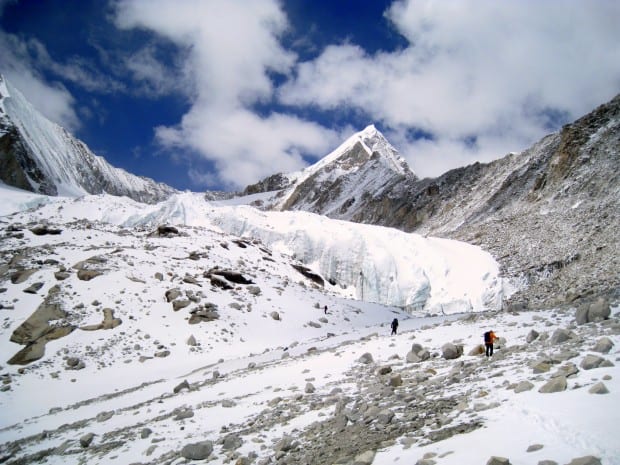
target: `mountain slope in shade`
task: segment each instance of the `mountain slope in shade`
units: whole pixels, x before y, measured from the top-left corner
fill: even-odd
[[[0,180],[9,185],[34,192],[50,195],[73,196],[106,193],[119,196],[127,196],[141,202],[154,202],[163,200],[176,191],[172,188],[147,178],[135,176],[121,169],[113,167],[101,157],[94,155],[84,143],[75,138],[63,128],[47,119],[36,110],[14,86],[0,75]]]

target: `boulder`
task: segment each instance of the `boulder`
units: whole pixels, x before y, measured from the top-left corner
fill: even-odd
[[[193,460],[203,460],[209,457],[213,451],[213,443],[210,441],[204,441],[196,443],[192,443],[185,445],[181,451],[181,456],[186,459]]]
[[[596,344],[592,349],[593,351],[601,353],[608,353],[612,348],[614,344],[613,343],[608,337],[603,337],[598,340]]]
[[[470,356],[477,356],[485,354],[485,346],[482,344],[480,344],[472,348],[468,354]]]
[[[175,312],[183,308],[188,307],[191,303],[191,301],[186,299],[182,299],[184,300],[177,300],[173,301],[173,309]]]
[[[314,393],[316,390],[313,384],[309,382],[308,382],[305,387],[304,392],[308,394]]]
[[[181,294],[181,292],[178,288],[174,288],[167,291],[166,290],[165,297],[167,301],[167,302],[171,302],[178,298]]]
[[[577,309],[575,315],[576,323],[580,325],[593,322],[605,320],[609,318],[611,310],[609,301],[601,297],[594,302],[583,305]]]
[[[557,328],[559,329],[555,330],[550,339],[550,343],[553,344],[557,344],[565,342],[574,337],[574,334],[570,331],[566,329],[562,328]]]
[[[530,382],[526,380],[525,380],[518,383],[514,390],[515,393],[519,393],[531,390],[535,386]]]
[[[544,385],[537,391],[540,393],[553,393],[560,392],[566,390],[567,386],[567,379],[563,376],[559,376],[554,378],[553,378]]]
[[[82,448],[88,448],[92,442],[94,438],[94,433],[88,433],[80,437],[79,441]]]
[[[373,463],[376,453],[377,452],[373,451],[369,450],[357,455],[353,461],[353,465],[370,465]]]
[[[191,336],[186,340],[187,345],[192,346],[196,346],[197,344],[197,342],[194,336],[193,335],[189,335]]]
[[[179,233],[179,231],[176,227],[164,225],[160,225],[157,229],[157,234],[161,237],[169,237],[180,234]]]
[[[509,459],[502,457],[493,456],[487,461],[486,465],[510,465],[510,463]]]
[[[605,361],[605,359],[595,355],[589,354],[584,357],[584,358],[580,364],[580,367],[586,370],[597,368]]]
[[[80,269],[77,274],[78,279],[82,280],[83,281],[89,281],[103,274],[103,272],[95,270],[81,269]]]
[[[447,360],[458,359],[463,353],[463,345],[457,345],[450,343],[446,343],[441,347],[442,353],[442,357]]]
[[[395,387],[401,386],[404,383],[400,374],[395,374],[390,377],[389,384],[390,386]]]
[[[528,334],[526,337],[526,342],[531,343],[538,338],[540,334],[535,330],[532,329]]]
[[[369,353],[364,353],[358,360],[360,363],[365,364],[369,364],[373,363],[374,360],[371,354]]]
[[[278,321],[280,320],[280,316],[278,312],[274,311],[270,313],[271,318],[274,320]]]
[[[601,465],[601,460],[593,456],[583,456],[585,457],[576,458],[572,460],[566,465]]]
[[[239,448],[243,445],[243,441],[239,435],[235,434],[229,434],[225,436],[222,442],[222,449],[227,450],[235,450]]]
[[[190,388],[189,384],[187,380],[184,380],[183,382],[179,384],[173,389],[173,393],[175,394],[179,393],[182,389],[190,390]]]
[[[605,394],[609,393],[609,391],[603,382],[598,382],[590,388],[588,392],[592,394]]]

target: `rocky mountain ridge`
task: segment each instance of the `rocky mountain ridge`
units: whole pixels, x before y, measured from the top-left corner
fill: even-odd
[[[0,75],[0,181],[17,188],[48,195],[58,195],[77,196],[87,194],[107,193],[111,195],[126,196],[138,201],[150,203],[161,201],[176,191],[171,187],[144,177],[139,177],[112,166],[101,157],[97,156],[82,142],[74,137],[66,130],[48,120],[33,107],[22,94]]]
[[[275,183],[266,183],[265,188],[276,188],[272,202],[266,202],[260,207],[287,210],[301,209],[345,220],[393,227],[404,231],[457,239],[480,245],[501,263],[504,274],[529,286],[528,295],[516,294],[512,300],[526,306],[531,301],[551,304],[595,293],[618,292],[620,281],[618,276],[620,247],[616,232],[620,226],[620,179],[620,95],[520,153],[513,153],[487,164],[478,163],[450,171],[436,178],[419,179],[412,174],[383,172],[369,187],[364,182],[367,173],[376,173],[378,154],[361,160],[355,173],[347,173],[341,178],[334,175],[327,184],[308,177],[303,184],[283,187]],[[343,159],[356,159],[361,148],[353,143],[340,153]],[[321,161],[322,169],[336,174],[337,168]]]

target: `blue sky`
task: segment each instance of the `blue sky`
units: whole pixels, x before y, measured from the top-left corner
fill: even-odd
[[[422,0],[418,1],[306,0],[0,0],[0,70],[45,116],[66,127],[114,165],[182,189],[237,189],[271,174],[298,170],[327,154],[349,135],[372,123],[381,130],[420,176],[436,176],[451,168],[491,160],[527,147],[540,138],[613,97],[620,89],[620,3],[613,0],[572,1]]]

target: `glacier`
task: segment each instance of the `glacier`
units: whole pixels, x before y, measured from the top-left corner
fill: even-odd
[[[106,195],[90,195],[75,199],[44,197],[46,203],[40,207],[42,216],[51,222],[81,219],[109,223],[128,228],[153,228],[162,224],[203,228],[261,241],[266,246],[291,256],[327,280],[327,290],[351,298],[403,308],[413,314],[446,314],[499,309],[506,287],[500,275],[499,266],[492,256],[478,247],[453,240],[428,237],[384,227],[346,222],[307,212],[265,212],[246,205],[231,205],[224,202],[208,202],[201,194],[186,192],[173,195],[168,200],[155,204],[147,205],[125,198]],[[37,202],[31,193],[24,193],[23,207],[30,207]],[[17,191],[3,188],[2,197],[15,198]],[[19,209],[20,202],[14,200],[6,203]]]

